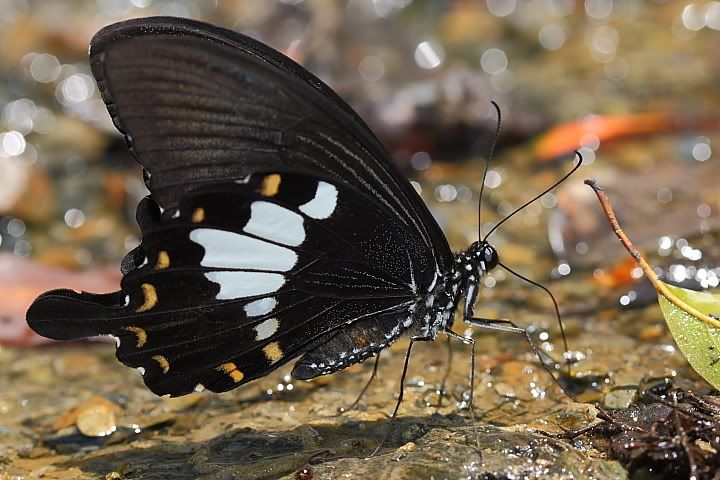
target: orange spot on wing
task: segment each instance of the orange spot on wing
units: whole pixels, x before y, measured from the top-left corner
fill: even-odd
[[[278,193],[281,180],[281,175],[277,174],[271,174],[264,177],[261,187],[260,193],[264,196],[268,197],[272,197]]]
[[[152,308],[157,304],[157,291],[154,286],[153,286],[148,283],[143,283],[142,286],[143,294],[145,297],[145,302],[134,310],[139,313],[142,312],[146,312]]]
[[[263,352],[268,360],[272,363],[274,363],[283,358],[284,355],[278,343],[279,342],[273,342],[263,347]]]
[[[203,208],[196,208],[193,212],[191,219],[192,223],[201,223],[205,218],[205,212]]]
[[[165,357],[161,355],[157,355],[150,357],[154,360],[160,365],[164,374],[167,374],[170,368],[170,364],[166,357]]]
[[[156,269],[164,269],[169,267],[170,265],[170,258],[167,251],[161,250],[158,254],[157,264],[156,265]]]
[[[143,347],[147,341],[147,334],[145,330],[139,327],[133,326],[129,326],[127,327],[123,327],[123,329],[136,335],[137,342],[136,343],[136,347],[139,348]]]
[[[219,365],[216,369],[217,370],[226,374],[228,374],[234,383],[239,383],[243,380],[244,376],[243,372],[239,370],[235,364],[230,362]]]
[[[141,313],[149,310],[156,306],[158,299],[156,290],[154,286],[148,283],[146,283],[141,286],[144,296],[144,302],[141,306],[136,309],[136,312]]]

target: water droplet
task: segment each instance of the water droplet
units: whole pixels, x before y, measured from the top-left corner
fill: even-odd
[[[498,17],[503,17],[507,16],[511,14],[515,11],[517,5],[515,0],[487,0],[487,7],[491,14]]]
[[[416,63],[422,68],[427,69],[433,69],[441,65],[444,59],[444,51],[438,43],[431,41],[424,41],[417,45],[414,55]]]
[[[543,48],[550,50],[558,50],[563,46],[566,40],[566,34],[562,27],[556,24],[545,24],[540,30],[538,34],[538,39]]]
[[[490,48],[483,53],[480,61],[482,69],[489,74],[497,74],[502,72],[508,67],[508,58],[502,50],[495,48]]]
[[[78,228],[84,224],[85,220],[85,214],[80,209],[72,208],[67,210],[64,216],[65,223],[72,228]]]

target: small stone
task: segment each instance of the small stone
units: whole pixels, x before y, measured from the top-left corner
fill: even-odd
[[[107,399],[99,396],[93,396],[67,411],[56,421],[54,426],[57,431],[68,427],[74,424],[83,435],[95,437],[106,436],[114,432],[117,426],[116,416],[122,412],[121,407]]]
[[[117,421],[114,411],[106,405],[102,404],[98,404],[85,409],[79,413],[76,421],[76,425],[79,431],[84,435],[91,437],[101,437],[111,435],[117,428]]]
[[[515,398],[517,395],[513,387],[506,383],[498,383],[494,385],[495,391],[501,396],[509,398]]]
[[[605,408],[610,409],[624,409],[630,406],[636,394],[637,390],[633,388],[625,388],[614,390],[608,393],[605,398],[604,403]]]
[[[416,451],[417,447],[417,445],[413,442],[408,442],[397,449],[397,451],[402,452],[412,452]]]

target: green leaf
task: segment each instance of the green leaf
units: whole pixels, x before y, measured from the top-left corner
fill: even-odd
[[[716,389],[720,391],[720,328],[710,325],[687,313],[668,301],[660,294],[658,297],[661,309],[673,337],[680,350],[696,372]],[[698,292],[677,287],[666,284],[667,288],[682,301],[694,307],[701,312],[710,315],[720,315],[720,295],[703,292]]]

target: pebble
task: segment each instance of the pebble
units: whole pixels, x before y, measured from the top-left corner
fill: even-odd
[[[402,452],[413,452],[417,450],[417,445],[413,442],[408,442],[397,449],[397,451]]]
[[[614,390],[608,393],[605,398],[604,403],[605,408],[610,409],[621,409],[628,408],[631,404],[637,391],[635,388],[625,388]]]
[[[513,387],[506,383],[498,383],[494,385],[495,391],[501,396],[509,398],[515,398],[517,395]]]
[[[117,428],[117,421],[115,413],[112,408],[104,404],[100,403],[82,410],[79,414],[76,421],[76,425],[78,429],[83,435],[91,437],[101,437],[111,435]]]
[[[54,429],[59,430],[68,427],[74,424],[82,434],[91,437],[100,437],[112,434],[117,429],[117,417],[122,411],[120,406],[101,396],[93,396],[65,412],[54,424]]]

